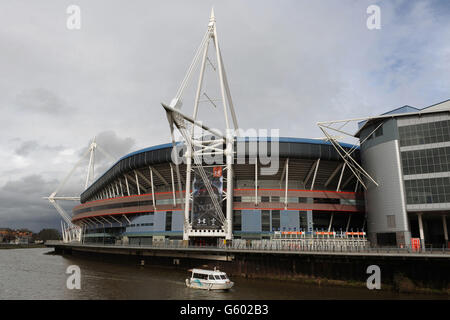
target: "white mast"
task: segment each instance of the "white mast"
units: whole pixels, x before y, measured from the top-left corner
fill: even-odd
[[[72,222],[71,216],[61,207],[57,201],[80,201],[80,196],[56,196],[66,184],[75,171],[80,165],[85,158],[89,155],[89,161],[86,180],[84,189],[86,190],[93,181],[94,177],[95,151],[97,149],[106,156],[112,159],[114,158],[98,146],[94,138],[89,147],[63,180],[58,186],[55,191],[48,196],[43,198],[48,200],[55,208],[65,222],[61,224],[63,237],[64,242],[74,241],[81,242],[82,236],[82,228]]]
[[[184,205],[184,224],[183,239],[188,240],[190,236],[217,236],[232,240],[233,186],[233,175],[234,137],[239,128],[224,67],[217,34],[215,14],[212,8],[207,30],[176,95],[169,106],[162,104],[166,111],[171,129],[172,141],[175,149],[175,142],[173,136],[173,124],[177,127],[183,137],[187,147],[184,157],[186,161],[186,189]],[[207,62],[211,63],[208,56],[208,50],[211,42],[215,51],[222,104],[223,108],[223,117],[226,135],[223,135],[208,127],[197,119],[199,103],[202,90],[205,70]],[[223,224],[222,230],[218,232],[207,233],[202,230],[193,230],[189,217],[192,196],[191,191],[191,178],[193,161],[211,197],[218,220]],[[226,203],[226,215],[223,214],[221,206],[213,195],[211,184],[203,169],[202,156],[211,153],[213,150],[217,155],[222,154],[226,159],[227,182],[225,195]],[[181,112],[182,102],[181,97],[191,77],[193,71],[198,63],[200,63],[200,70],[195,97],[193,116],[189,117]],[[219,138],[213,142],[194,139],[194,130],[196,126],[204,131],[208,132]],[[230,128],[229,114],[231,114],[234,129]],[[215,105],[208,95],[204,93],[208,100]],[[225,151],[221,146],[226,145]],[[178,163],[177,168],[177,174],[179,175]]]

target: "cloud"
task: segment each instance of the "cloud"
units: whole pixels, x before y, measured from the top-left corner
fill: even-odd
[[[130,152],[135,145],[135,139],[128,137],[119,137],[115,131],[110,130],[98,133],[95,137],[95,141],[97,145],[97,149],[95,151],[95,169],[94,173],[96,178],[100,175],[124,155]],[[89,148],[91,141],[87,144],[77,152],[78,156],[81,157],[85,155],[87,159],[89,157],[86,153]]]
[[[18,180],[8,182],[4,186],[0,188],[0,227],[6,227],[19,228],[23,227],[28,228],[35,232],[39,231],[46,225],[56,227],[59,223],[60,218],[56,211],[46,200],[42,199],[41,189],[53,189],[57,184],[55,180],[45,180],[39,175],[31,175]]]
[[[15,149],[15,153],[20,156],[27,156],[36,151],[44,151],[55,152],[60,151],[64,149],[62,146],[53,146],[43,145],[39,144],[36,140],[26,140],[28,141],[24,141]]]
[[[16,98],[16,103],[18,107],[23,109],[24,112],[33,112],[54,115],[60,114],[64,112],[70,111],[70,109],[63,100],[49,90],[41,88],[36,88],[38,89],[26,90],[18,94]]]

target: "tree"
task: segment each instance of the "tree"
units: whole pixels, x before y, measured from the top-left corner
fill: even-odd
[[[42,229],[37,235],[37,240],[41,240],[45,241],[50,240],[61,240],[61,236],[58,230],[54,229]]]

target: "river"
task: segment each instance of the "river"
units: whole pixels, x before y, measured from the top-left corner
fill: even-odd
[[[216,299],[231,299],[235,300],[248,299],[252,300],[267,299],[280,299],[284,300],[295,299],[448,299],[447,296],[434,295],[402,294],[380,290],[371,290],[360,288],[328,287],[313,285],[307,285],[296,282],[245,279],[237,277],[232,279],[235,283],[234,288],[227,292],[211,292],[186,288],[184,281],[187,276],[187,272],[160,267],[150,266],[140,266],[128,263],[108,262],[97,259],[89,259],[77,256],[64,256],[52,254],[53,249],[41,248],[33,249],[16,249],[0,250],[0,300],[11,299],[35,300],[40,299],[185,299],[191,300]],[[65,273],[68,265],[76,265],[80,267],[81,273],[81,289],[67,289],[66,282],[69,275]]]

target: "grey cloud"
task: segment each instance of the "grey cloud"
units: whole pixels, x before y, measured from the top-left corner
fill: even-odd
[[[16,154],[22,156],[27,156],[36,151],[46,151],[55,152],[63,150],[65,148],[62,146],[55,146],[43,145],[39,144],[36,140],[26,140],[28,141],[23,141],[15,151]]]
[[[34,112],[48,114],[61,114],[62,112],[70,110],[66,103],[59,97],[55,94],[49,90],[41,88],[37,88],[30,90],[26,90],[20,93],[16,97],[16,102],[17,106],[28,112]]]
[[[47,226],[56,227],[59,223],[60,218],[57,212],[46,200],[42,198],[44,190],[51,190],[56,187],[57,183],[55,180],[45,180],[41,175],[30,175],[21,179],[7,182],[0,190],[0,227],[5,227],[16,228],[25,227],[30,229],[35,232]],[[65,203],[66,209],[71,210]]]
[[[116,160],[123,155],[128,152],[134,147],[135,143],[135,139],[128,137],[122,137],[118,136],[114,130],[109,130],[98,133],[95,137],[95,140],[99,148],[100,148]],[[96,161],[100,163],[113,160],[104,155],[101,151],[97,150],[96,155]],[[91,140],[89,143],[78,151],[78,155],[82,156],[90,146]]]
[[[26,141],[21,143],[21,144],[15,151],[15,153],[22,156],[26,156],[38,148],[38,144],[37,141],[32,140],[30,141]]]
[[[135,139],[128,137],[120,137],[113,129],[108,131],[104,131],[99,133],[95,136],[95,140],[98,147],[95,153],[95,168],[94,172],[95,178],[102,174],[121,157],[132,150],[135,145]],[[79,157],[83,156],[89,148],[91,141],[84,147],[78,150],[77,155]],[[86,166],[87,168],[87,161]]]

